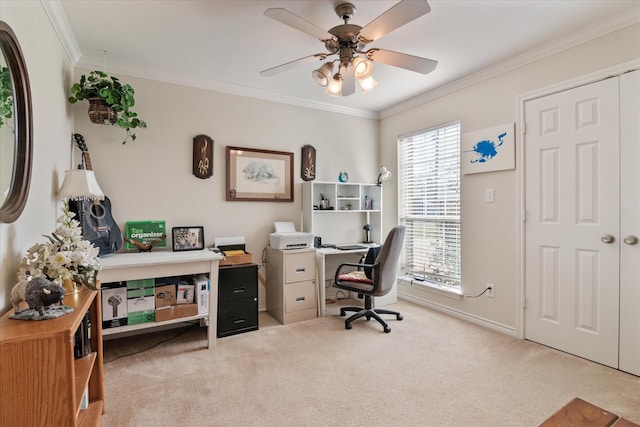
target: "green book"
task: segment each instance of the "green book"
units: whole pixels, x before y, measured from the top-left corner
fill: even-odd
[[[166,221],[128,221],[126,224],[126,236],[127,240],[132,240],[144,244],[148,244],[162,238],[162,240],[158,243],[153,245],[154,248],[161,247],[166,247]],[[138,249],[138,247],[126,240],[126,249]]]

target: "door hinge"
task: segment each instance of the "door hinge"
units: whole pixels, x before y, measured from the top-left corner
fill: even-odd
[[[522,122],[521,125],[522,133],[525,134],[526,134],[526,122]]]
[[[522,303],[522,309],[525,310],[526,308],[526,298],[523,298]]]
[[[526,222],[527,220],[527,213],[526,209],[523,209],[521,213],[521,218],[522,222]]]

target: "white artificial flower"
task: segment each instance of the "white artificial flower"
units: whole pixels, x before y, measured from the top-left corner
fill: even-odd
[[[18,273],[19,280],[26,280],[37,277],[45,277],[54,282],[60,284],[67,278],[93,287],[98,270],[102,267],[98,258],[99,248],[83,238],[79,222],[72,218],[76,215],[70,211],[67,202],[63,207],[63,215],[57,219],[58,226],[51,236],[47,236],[48,242],[35,244],[28,250],[21,263]]]

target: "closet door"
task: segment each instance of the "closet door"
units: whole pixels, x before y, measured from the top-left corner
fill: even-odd
[[[621,195],[620,262],[620,346],[619,369],[635,374],[640,376],[640,242],[636,242],[640,235],[640,156],[640,70],[620,76],[621,147],[620,152]]]
[[[619,105],[618,78],[613,78],[529,101],[525,105],[526,134],[525,139],[525,203],[527,212],[525,230],[525,285],[526,289],[525,338],[613,367],[618,367],[619,275]]]
[[[640,218],[640,70],[585,86],[527,102],[525,106],[526,128],[525,143],[525,195],[527,215],[525,230],[525,284],[526,288],[525,338],[640,376]]]

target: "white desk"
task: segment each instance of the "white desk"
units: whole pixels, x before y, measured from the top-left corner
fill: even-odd
[[[103,283],[195,274],[202,273],[208,274],[210,283],[209,302],[209,313],[160,322],[152,322],[121,326],[117,328],[103,329],[103,336],[128,332],[188,321],[195,320],[208,321],[207,340],[207,346],[215,342],[217,323],[218,293],[218,261],[224,257],[220,254],[207,250],[177,252],[159,251],[136,253],[118,253],[105,256],[100,259],[102,267],[97,278]]]
[[[363,249],[347,250],[343,250],[332,248],[318,248],[316,251],[316,258],[318,273],[318,316],[325,317],[325,284],[327,279],[333,279],[337,267],[340,263],[347,262],[358,262],[362,256],[367,252],[369,247],[375,247],[379,244],[366,244],[362,243]],[[329,267],[328,271],[325,270]]]

